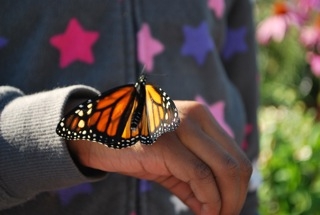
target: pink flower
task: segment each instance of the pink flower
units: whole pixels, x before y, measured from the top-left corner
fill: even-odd
[[[312,73],[317,77],[320,77],[320,55],[313,53],[309,53],[307,56],[307,61],[309,62],[311,69]]]
[[[300,40],[303,45],[308,48],[312,49],[320,45],[320,28],[312,26],[308,26],[301,29]]]
[[[282,41],[284,37],[288,27],[288,23],[284,17],[282,16],[273,16],[266,19],[259,24],[257,31],[257,39],[259,43],[263,45],[267,44],[272,40],[277,41],[275,42],[280,42]]]
[[[300,10],[306,13],[311,12],[309,11],[315,10],[320,11],[320,1],[318,0],[299,0],[298,3],[298,8],[300,8]]]
[[[277,42],[281,42],[284,38],[289,26],[294,25],[300,26],[306,18],[293,7],[287,3],[283,2],[278,2],[274,4],[274,9],[273,11],[274,15],[269,17],[264,20],[258,25],[257,32],[257,40],[259,43],[264,45],[269,43],[272,39]]]
[[[314,23],[314,25],[305,27],[301,29],[300,38],[301,43],[307,48],[317,52],[320,52],[320,15],[319,15]]]

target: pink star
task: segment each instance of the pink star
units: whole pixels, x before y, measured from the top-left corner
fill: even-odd
[[[196,96],[195,100],[203,104],[207,105],[210,111],[218,123],[226,132],[228,134],[232,137],[234,137],[234,134],[232,130],[225,120],[224,115],[224,111],[225,105],[224,101],[219,101],[210,105],[200,96]]]
[[[225,8],[225,4],[224,0],[208,0],[208,7],[212,10],[213,10],[217,18],[221,18],[223,15]]]
[[[138,51],[138,60],[144,65],[147,72],[151,72],[153,68],[154,63],[153,61],[154,57],[160,53],[164,50],[164,46],[157,40],[153,38],[151,34],[149,25],[145,23],[146,24],[143,24],[140,30],[137,35]]]
[[[76,61],[80,61],[85,63],[90,64],[94,63],[94,57],[91,49],[99,37],[99,33],[94,31],[88,31],[84,30],[76,18],[72,18],[69,22],[67,27],[64,33],[52,36],[49,43],[60,51],[60,68],[64,68],[68,66],[72,63]]]

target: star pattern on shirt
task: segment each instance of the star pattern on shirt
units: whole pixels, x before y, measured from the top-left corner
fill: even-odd
[[[181,50],[182,55],[186,56],[190,56],[194,57],[196,61],[199,65],[203,65],[208,54],[208,53],[214,49],[214,43],[210,34],[208,25],[206,22],[202,22],[199,26],[195,27],[190,26],[186,25],[183,27],[183,31],[185,40],[183,46]]]
[[[0,49],[6,46],[8,42],[8,39],[4,38],[5,37],[0,37]]]
[[[223,15],[225,8],[225,4],[224,0],[208,0],[208,6],[215,14],[217,18],[221,18]]]
[[[209,109],[211,113],[214,117],[218,123],[226,132],[229,136],[234,137],[234,134],[232,130],[228,124],[225,119],[225,102],[221,100],[216,102],[212,104],[208,104],[200,95],[196,96],[195,100],[201,103],[206,105]]]
[[[154,62],[154,57],[164,51],[164,47],[160,41],[156,39],[151,35],[151,31],[149,25],[145,23],[143,24],[142,24],[141,28],[137,34],[138,57],[138,60],[144,65],[147,72],[151,72],[153,70]]]
[[[246,124],[244,134],[245,132],[245,136],[243,141],[241,145],[241,146],[243,150],[247,150],[249,146],[248,137],[252,132],[253,130],[253,125],[251,124]]]
[[[57,193],[60,199],[61,204],[64,205],[68,205],[72,200],[74,198],[78,195],[83,194],[89,194],[93,192],[93,190],[92,185],[88,183],[84,183],[79,185],[64,189],[58,190]]]
[[[246,42],[247,28],[245,27],[240,27],[235,29],[231,28],[228,28],[227,33],[226,39],[223,50],[222,55],[225,60],[228,60],[232,58],[235,54],[240,53],[246,52],[248,49]]]
[[[60,67],[65,68],[74,62],[79,61],[85,63],[90,64],[94,63],[94,58],[92,50],[93,45],[94,45],[99,37],[99,33],[95,31],[88,31],[83,28],[76,18],[72,18],[69,22],[66,29],[64,33],[52,36],[50,40],[50,44],[59,50],[60,54]]]
[[[144,180],[143,179],[139,180],[139,187],[140,193],[143,193],[151,190],[152,187],[150,182],[148,180]]]

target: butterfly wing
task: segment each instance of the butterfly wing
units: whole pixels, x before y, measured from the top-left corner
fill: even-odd
[[[131,122],[133,113],[138,104],[137,93],[134,85],[123,85],[125,86],[118,87],[104,93],[96,99],[92,100],[88,100],[74,109],[63,118],[58,125],[56,130],[57,134],[68,140],[77,140],[82,139],[102,143],[113,148],[123,148],[135,144],[139,139],[139,130],[131,130]]]
[[[149,84],[145,84],[145,76],[141,76],[138,82],[134,85],[126,85],[115,88],[104,93],[96,99],[90,99],[76,107],[61,120],[56,129],[57,134],[68,140],[87,140],[102,143],[110,147],[119,149],[130,146],[139,141],[144,144],[151,144],[156,141],[158,137],[167,132],[175,130],[179,124],[178,112],[173,101],[170,98],[162,89]]]
[[[145,105],[142,116],[140,127],[140,142],[144,144],[151,144],[156,141],[158,137],[164,133],[172,131],[176,129],[179,125],[180,119],[179,121],[178,112],[174,103],[168,95],[161,89],[149,84],[145,85],[146,100]]]

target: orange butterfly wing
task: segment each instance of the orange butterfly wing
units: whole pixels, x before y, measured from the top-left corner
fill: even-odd
[[[157,140],[163,133],[172,131],[178,127],[179,123],[178,112],[173,102],[167,94],[161,89],[149,84],[146,85],[144,76],[139,79],[140,81],[134,85],[126,85],[115,88],[104,93],[94,100],[90,99],[76,107],[61,120],[58,125],[56,130],[57,134],[68,140],[86,140],[103,143],[109,147],[116,148],[122,148],[130,146],[139,141],[144,144],[151,144]]]
[[[111,90],[104,93],[95,100],[90,99],[76,107],[61,120],[58,125],[56,130],[57,134],[68,140],[80,140],[80,139],[103,143],[112,148],[120,148],[132,145],[138,140],[138,131],[131,130],[130,123],[132,117],[132,113],[137,103],[135,100],[136,92],[134,85],[125,85]]]
[[[141,122],[141,126],[140,141],[145,144],[152,144],[160,136],[164,133],[169,132],[174,130],[178,127],[180,120],[179,122],[178,112],[173,101],[170,98],[162,89],[149,84],[147,84],[146,87],[146,99],[145,97],[146,102],[144,111],[143,116]]]

